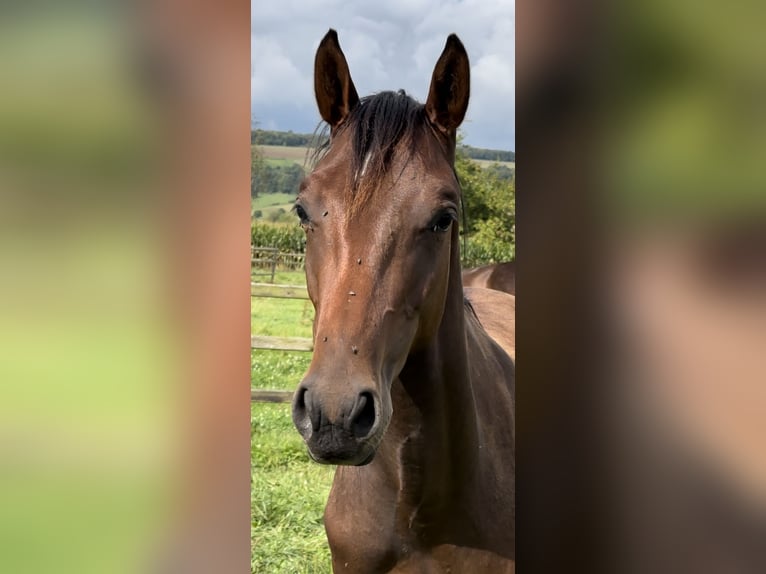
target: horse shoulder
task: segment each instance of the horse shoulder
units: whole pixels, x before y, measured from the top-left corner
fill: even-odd
[[[479,449],[483,468],[487,471],[482,474],[481,503],[485,513],[479,517],[484,526],[491,527],[491,535],[495,540],[494,548],[499,554],[494,558],[489,553],[482,558],[494,563],[495,558],[502,562],[495,567],[477,571],[506,572],[512,558],[515,541],[515,409],[514,324],[515,298],[503,292],[477,288],[465,290],[465,294],[475,313],[468,313],[466,322],[471,374],[481,436]],[[455,548],[449,552],[459,552]]]
[[[481,325],[486,332],[508,355],[515,362],[515,296],[503,292],[489,289],[465,287],[464,293],[474,310]]]

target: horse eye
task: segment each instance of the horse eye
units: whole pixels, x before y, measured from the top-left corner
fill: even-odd
[[[455,218],[453,214],[449,213],[443,213],[435,220],[431,226],[431,231],[438,232],[446,232]]]
[[[296,213],[300,220],[301,224],[307,224],[309,221],[308,215],[303,207],[299,204],[295,204],[294,209]]]

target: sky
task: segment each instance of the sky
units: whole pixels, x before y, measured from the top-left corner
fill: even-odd
[[[471,97],[465,121],[461,128],[466,144],[478,147],[515,151],[515,0],[251,0],[251,120],[261,129],[312,133],[320,120],[313,93],[313,61],[318,44],[329,28],[337,29],[341,47],[349,64],[351,75],[360,97],[380,91],[402,89],[419,101],[425,102],[433,68],[450,33],[457,33],[466,48],[471,64]]]

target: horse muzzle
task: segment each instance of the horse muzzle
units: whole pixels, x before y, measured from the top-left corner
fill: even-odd
[[[381,426],[381,403],[374,390],[364,390],[351,397],[323,396],[314,388],[304,382],[296,391],[292,407],[292,416],[294,424],[306,443],[311,458],[321,464],[364,465],[372,462],[384,430]]]

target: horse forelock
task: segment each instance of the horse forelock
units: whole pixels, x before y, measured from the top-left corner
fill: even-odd
[[[368,202],[373,194],[378,190],[386,175],[392,168],[395,157],[402,156],[404,166],[416,153],[417,134],[428,125],[424,106],[401,90],[397,92],[385,91],[362,98],[327,144],[318,149],[314,157],[316,163],[344,133],[350,143],[346,189],[349,196],[347,205],[350,212],[355,212]]]

